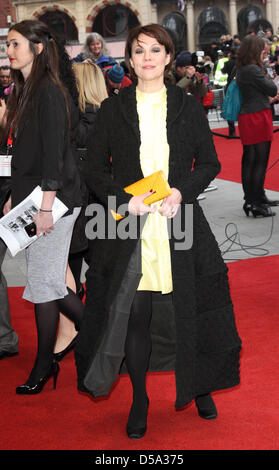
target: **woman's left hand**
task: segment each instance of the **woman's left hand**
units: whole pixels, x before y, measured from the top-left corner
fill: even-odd
[[[270,96],[270,103],[278,102],[279,98],[279,91],[278,91],[276,96],[272,98]]]
[[[39,236],[42,232],[44,236],[45,235],[51,231],[54,227],[53,226],[53,217],[51,212],[39,212],[33,219],[36,225],[36,234]]]
[[[179,190],[175,188],[171,188],[171,195],[170,195],[164,199],[162,204],[158,210],[161,215],[165,216],[170,219],[174,217],[176,214],[182,201],[182,196]]]

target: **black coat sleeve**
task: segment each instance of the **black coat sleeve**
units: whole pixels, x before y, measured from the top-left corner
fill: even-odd
[[[201,105],[192,97],[187,98],[192,100],[191,104],[192,124],[191,131],[193,134],[193,141],[195,144],[195,156],[192,170],[189,176],[183,178],[176,187],[181,193],[183,203],[193,203],[196,199],[216,176],[220,172],[221,166],[219,162],[213,141],[212,134],[206,117]]]
[[[100,109],[98,112],[95,123],[94,130],[89,137],[87,149],[86,175],[86,181],[91,191],[95,193],[102,202],[107,206],[108,202],[108,196],[115,196],[116,200],[116,207],[128,203],[132,196],[126,193],[120,185],[113,180],[111,172],[111,157],[112,155],[110,143],[110,131],[114,113],[113,112],[113,107],[114,97],[103,101]]]
[[[68,125],[67,110],[64,97],[58,87],[51,84],[49,86],[42,88],[39,99],[39,113],[40,132],[42,145],[41,166],[41,174],[42,176],[41,187],[43,191],[56,191],[62,188],[64,160],[64,153],[66,136],[68,133]]]
[[[85,113],[80,113],[80,118],[78,124],[75,128],[73,134],[73,138],[76,148],[86,148],[88,139],[90,135],[93,131],[95,121],[98,108],[94,108],[93,105],[88,104],[85,109]]]

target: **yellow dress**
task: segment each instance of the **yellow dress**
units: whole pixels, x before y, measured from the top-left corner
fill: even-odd
[[[137,108],[141,140],[140,153],[140,163],[144,177],[148,176],[156,171],[163,170],[168,179],[169,153],[169,146],[167,140],[166,120],[167,112],[167,102],[166,87],[164,86],[159,92],[153,93],[146,93],[136,90]],[[167,218],[156,212],[153,214],[148,214],[142,233],[142,277],[138,286],[138,290],[158,291],[167,294],[173,290],[172,280],[170,250],[169,243],[167,225]]]

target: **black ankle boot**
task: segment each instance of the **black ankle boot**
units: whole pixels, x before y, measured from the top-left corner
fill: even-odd
[[[214,402],[210,394],[204,394],[206,395],[201,395],[196,397],[195,400],[198,411],[199,416],[204,419],[212,420],[217,418],[217,410]]]

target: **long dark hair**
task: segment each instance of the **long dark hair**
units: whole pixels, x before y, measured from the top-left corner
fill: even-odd
[[[32,101],[39,84],[44,80],[50,80],[59,87],[65,99],[68,114],[68,106],[67,93],[59,77],[59,59],[57,51],[56,43],[46,24],[40,21],[34,20],[24,20],[12,26],[8,31],[16,31],[29,40],[29,47],[34,56],[31,72],[26,81],[25,80],[20,70],[11,70],[11,78],[14,85],[11,95],[9,96],[5,128],[3,129],[2,142],[6,142],[11,126],[16,130],[26,110],[32,110]],[[44,49],[38,55],[36,46],[41,43]]]
[[[263,66],[263,62],[261,56],[262,52],[265,48],[265,44],[264,40],[260,37],[255,35],[249,34],[243,39],[239,48],[237,52],[236,64],[237,68],[239,68],[245,65],[255,64],[262,68]]]
[[[79,99],[79,95],[76,83],[75,75],[73,69],[72,63],[68,53],[65,48],[65,42],[60,39],[53,32],[53,36],[55,40],[59,61],[59,77],[62,83],[69,93],[75,105],[78,107]]]

